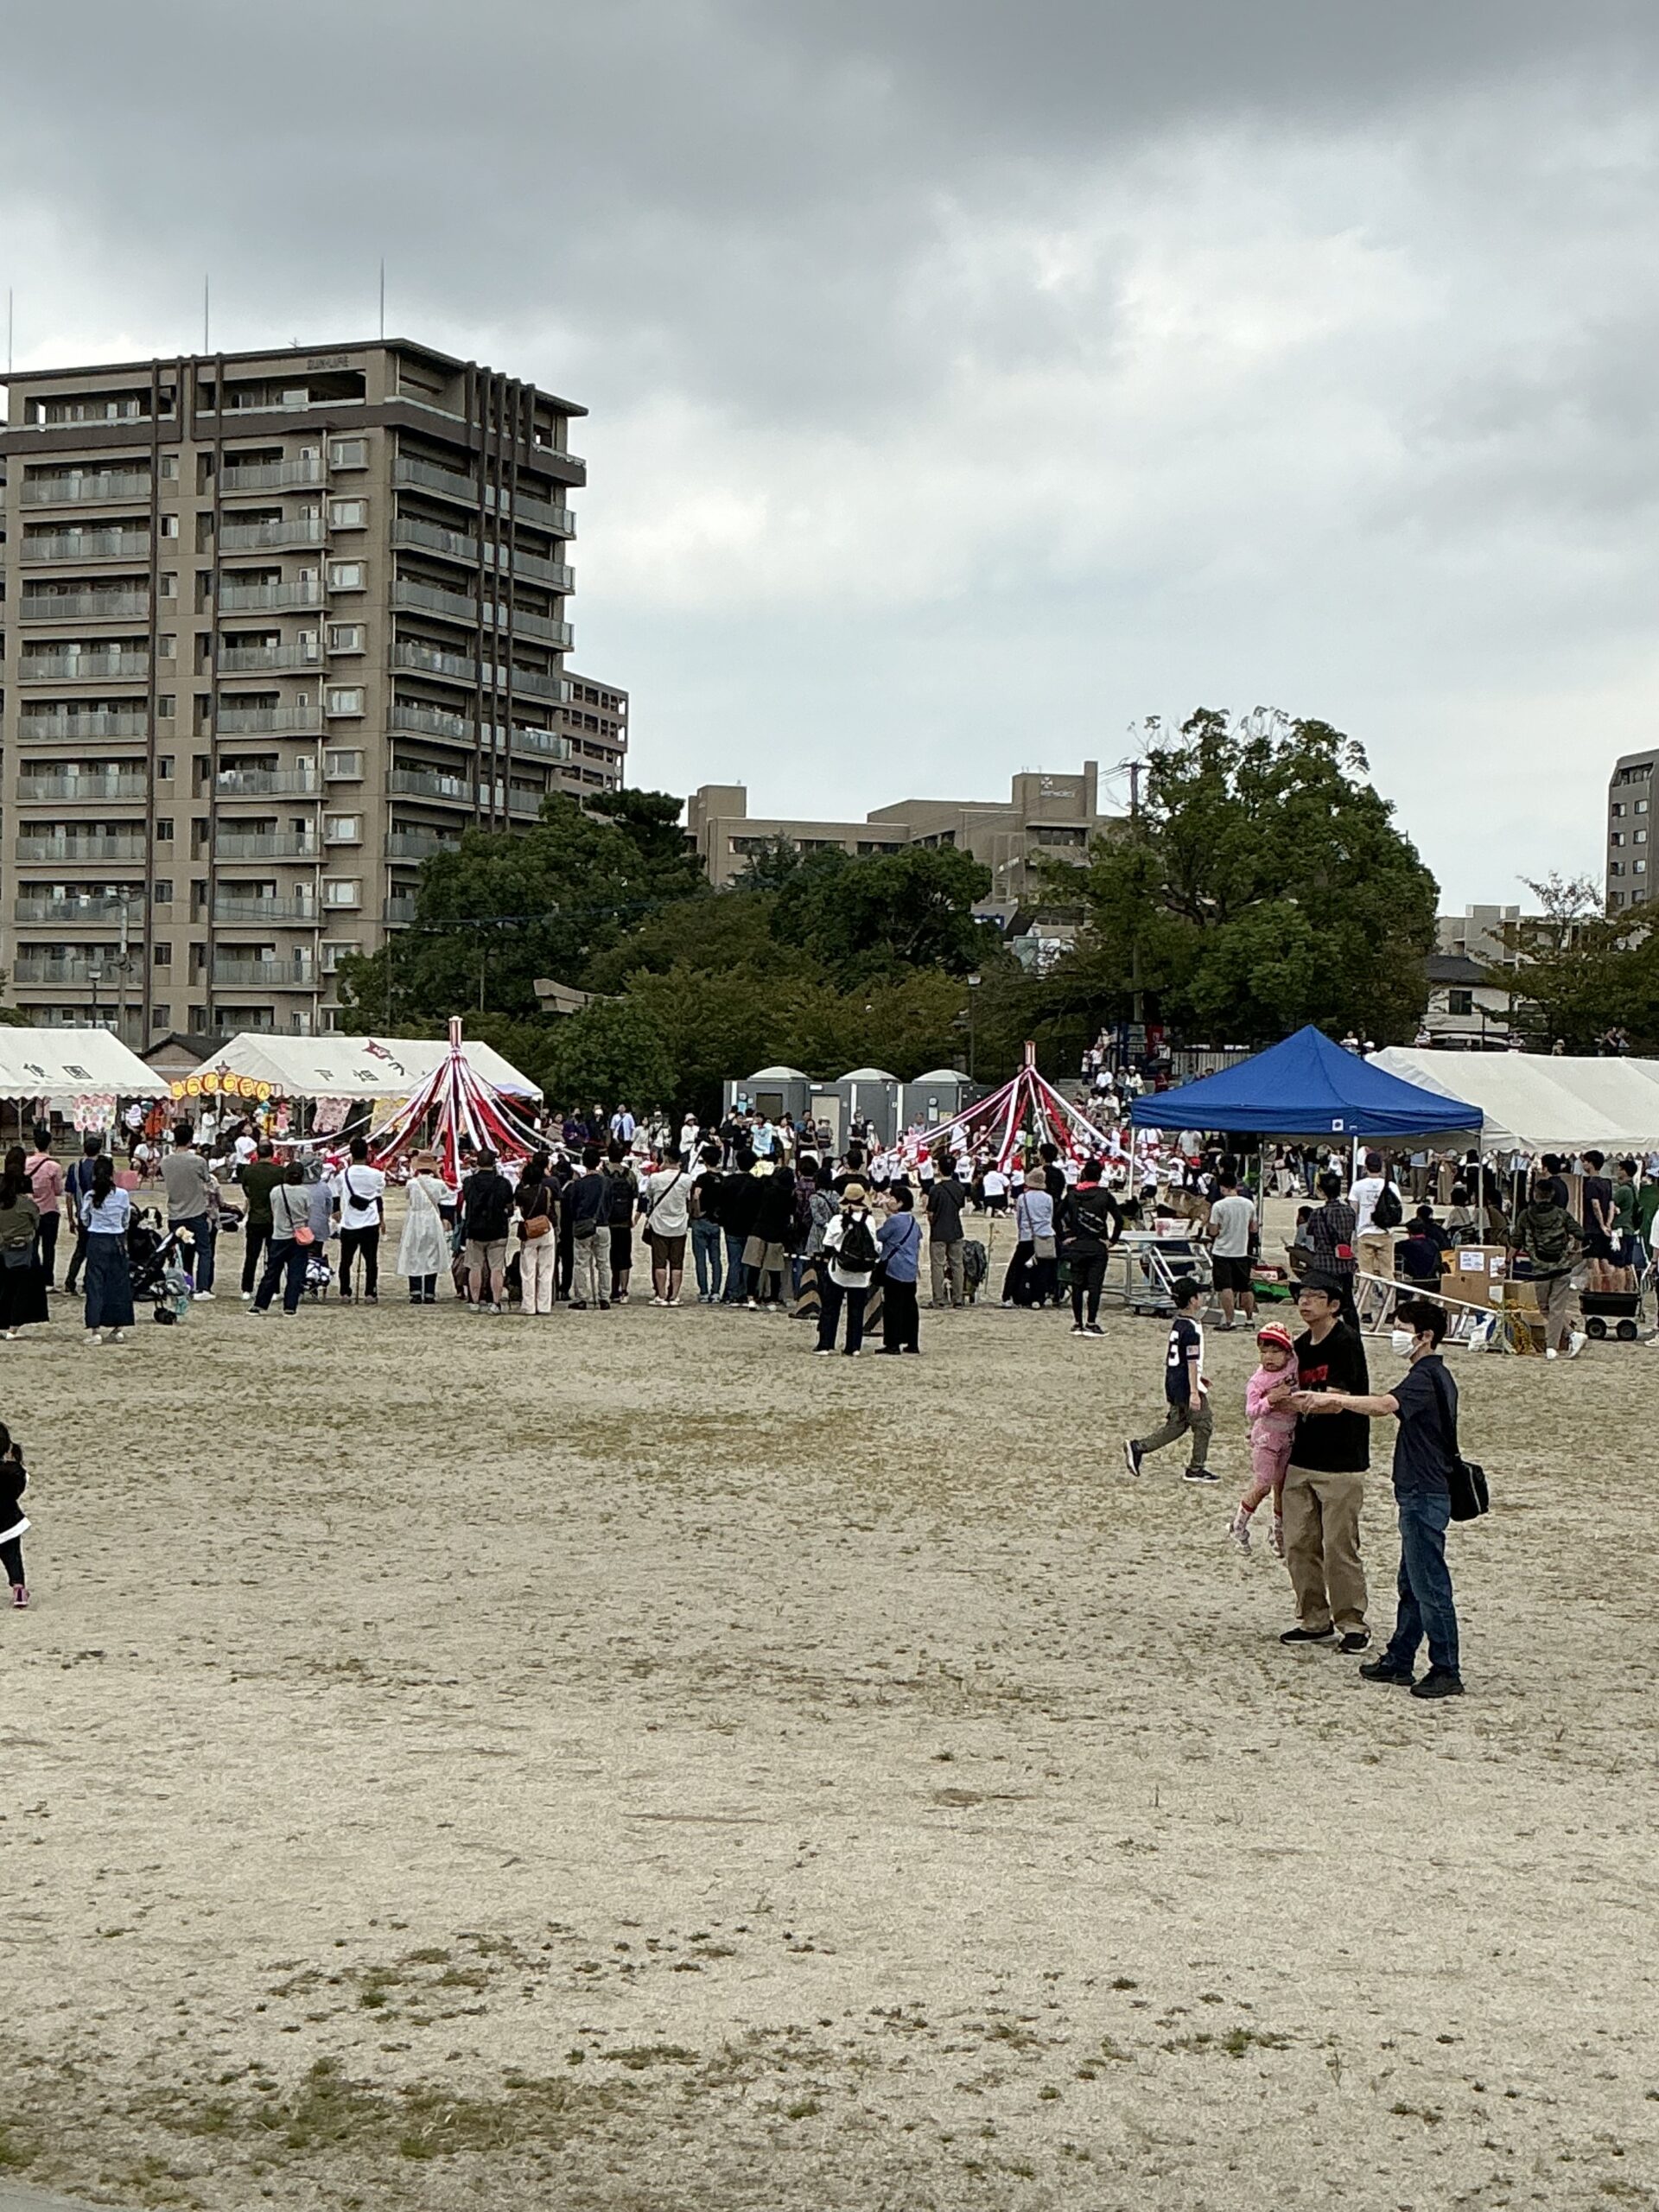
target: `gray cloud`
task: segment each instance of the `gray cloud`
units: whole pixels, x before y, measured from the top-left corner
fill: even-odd
[[[1169,0],[1153,9],[1108,0],[847,0],[833,10],[759,0],[481,1],[465,11],[430,0],[291,0],[278,16],[204,0],[162,0],[143,14],[90,0],[75,14],[74,58],[49,10],[8,23],[8,129],[0,143],[0,279],[17,286],[19,357],[30,364],[196,344],[202,270],[213,269],[219,343],[362,335],[372,327],[377,257],[387,256],[392,327],[547,383],[588,404],[577,658],[634,688],[639,772],[669,785],[746,775],[760,808],[862,807],[920,790],[995,791],[1014,767],[1120,757],[1131,720],[1205,703],[1274,702],[1350,728],[1454,899],[1513,896],[1518,874],[1595,865],[1606,762],[1650,734],[1656,702],[1652,575],[1659,21],[1637,7],[1522,0]]]

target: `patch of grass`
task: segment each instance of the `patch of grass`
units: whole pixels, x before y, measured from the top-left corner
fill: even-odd
[[[669,2063],[684,2064],[696,2063],[698,2054],[686,2047],[665,2044],[629,2047],[596,2053],[601,2058],[624,2065],[630,2070],[639,2071],[653,2065]]]
[[[11,2126],[0,2123],[0,2171],[22,2171],[33,2164],[37,2154],[35,2146],[16,2134]]]
[[[1223,2037],[1220,2047],[1230,2056],[1242,2057],[1251,2047],[1275,2050],[1287,2047],[1290,2038],[1282,2033],[1237,2026]]]
[[[785,2106],[785,2117],[791,2120],[798,2120],[817,2115],[822,2110],[821,2101],[815,2096],[810,2096]]]

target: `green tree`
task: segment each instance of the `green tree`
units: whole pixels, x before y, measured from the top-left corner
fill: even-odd
[[[1127,1017],[1138,991],[1166,1024],[1192,1038],[1249,1045],[1270,1043],[1305,1023],[1360,1030],[1385,1042],[1413,1034],[1421,1011],[1424,959],[1433,945],[1438,886],[1368,779],[1363,750],[1324,722],[1256,714],[1236,726],[1225,713],[1199,710],[1173,739],[1148,748],[1145,804],[1124,835],[1096,842],[1084,870],[1054,868],[1052,887],[1084,903],[1089,921],[1081,953],[1098,988],[1100,1020]]]
[[[962,976],[988,955],[996,940],[974,919],[973,908],[992,888],[990,869],[955,849],[913,847],[898,854],[852,859],[837,848],[808,856],[778,893],[772,931],[781,943],[807,950],[844,982],[854,982],[915,967],[939,968]]]
[[[666,1041],[646,1006],[631,999],[595,1001],[580,1013],[550,1023],[546,1047],[535,1071],[552,1106],[626,1102],[642,1110],[672,1104],[680,1092],[679,1076]]]
[[[764,840],[747,857],[744,867],[734,878],[729,889],[736,893],[775,892],[783,888],[802,868],[807,857],[795,840],[780,836]]]
[[[1491,986],[1515,993],[1515,1025],[1529,1041],[1546,1050],[1559,1039],[1572,1054],[1594,1053],[1611,1031],[1622,1031],[1637,1054],[1659,1053],[1659,903],[1649,902],[1611,919],[1604,913],[1599,889],[1592,879],[1554,876],[1528,883],[1541,912],[1505,926],[1506,950],[1516,959],[1515,968],[1495,966],[1487,971]]]

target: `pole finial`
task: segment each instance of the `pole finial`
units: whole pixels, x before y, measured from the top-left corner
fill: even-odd
[[[1037,1049],[1034,1042],[1028,1040],[1023,1046],[1023,1064],[1027,1068],[1035,1069],[1037,1063]]]

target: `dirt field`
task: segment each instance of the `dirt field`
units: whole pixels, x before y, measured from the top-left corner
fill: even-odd
[[[35,2183],[134,2204],[822,2212],[1024,2212],[1024,2208],[1567,2208],[1659,2203],[1659,1887],[1654,1864],[1655,1353],[1602,1349],[1573,1366],[1464,1357],[1466,1437],[1494,1475],[1495,1516],[1452,1539],[1470,1696],[1435,1707],[1359,1683],[1351,1661],[1279,1648],[1290,1613],[1281,1568],[1229,1553],[1223,1526],[1244,1471],[1245,1337],[1214,1344],[1223,1491],[1183,1487],[1173,1453],[1131,1484],[1117,1445],[1160,1402],[1160,1326],[1110,1317],[1104,1342],[1073,1341],[1052,1315],[925,1315],[923,1361],[812,1362],[798,1324],[696,1308],[493,1321],[394,1304],[252,1323],[226,1302],[114,1352],[80,1352],[68,1320],[6,1354],[5,1414],[29,1446],[35,1610],[0,1619],[5,1976],[0,2005],[0,2164]],[[1382,1447],[1367,1507],[1374,1622],[1387,1623],[1395,1553]]]

